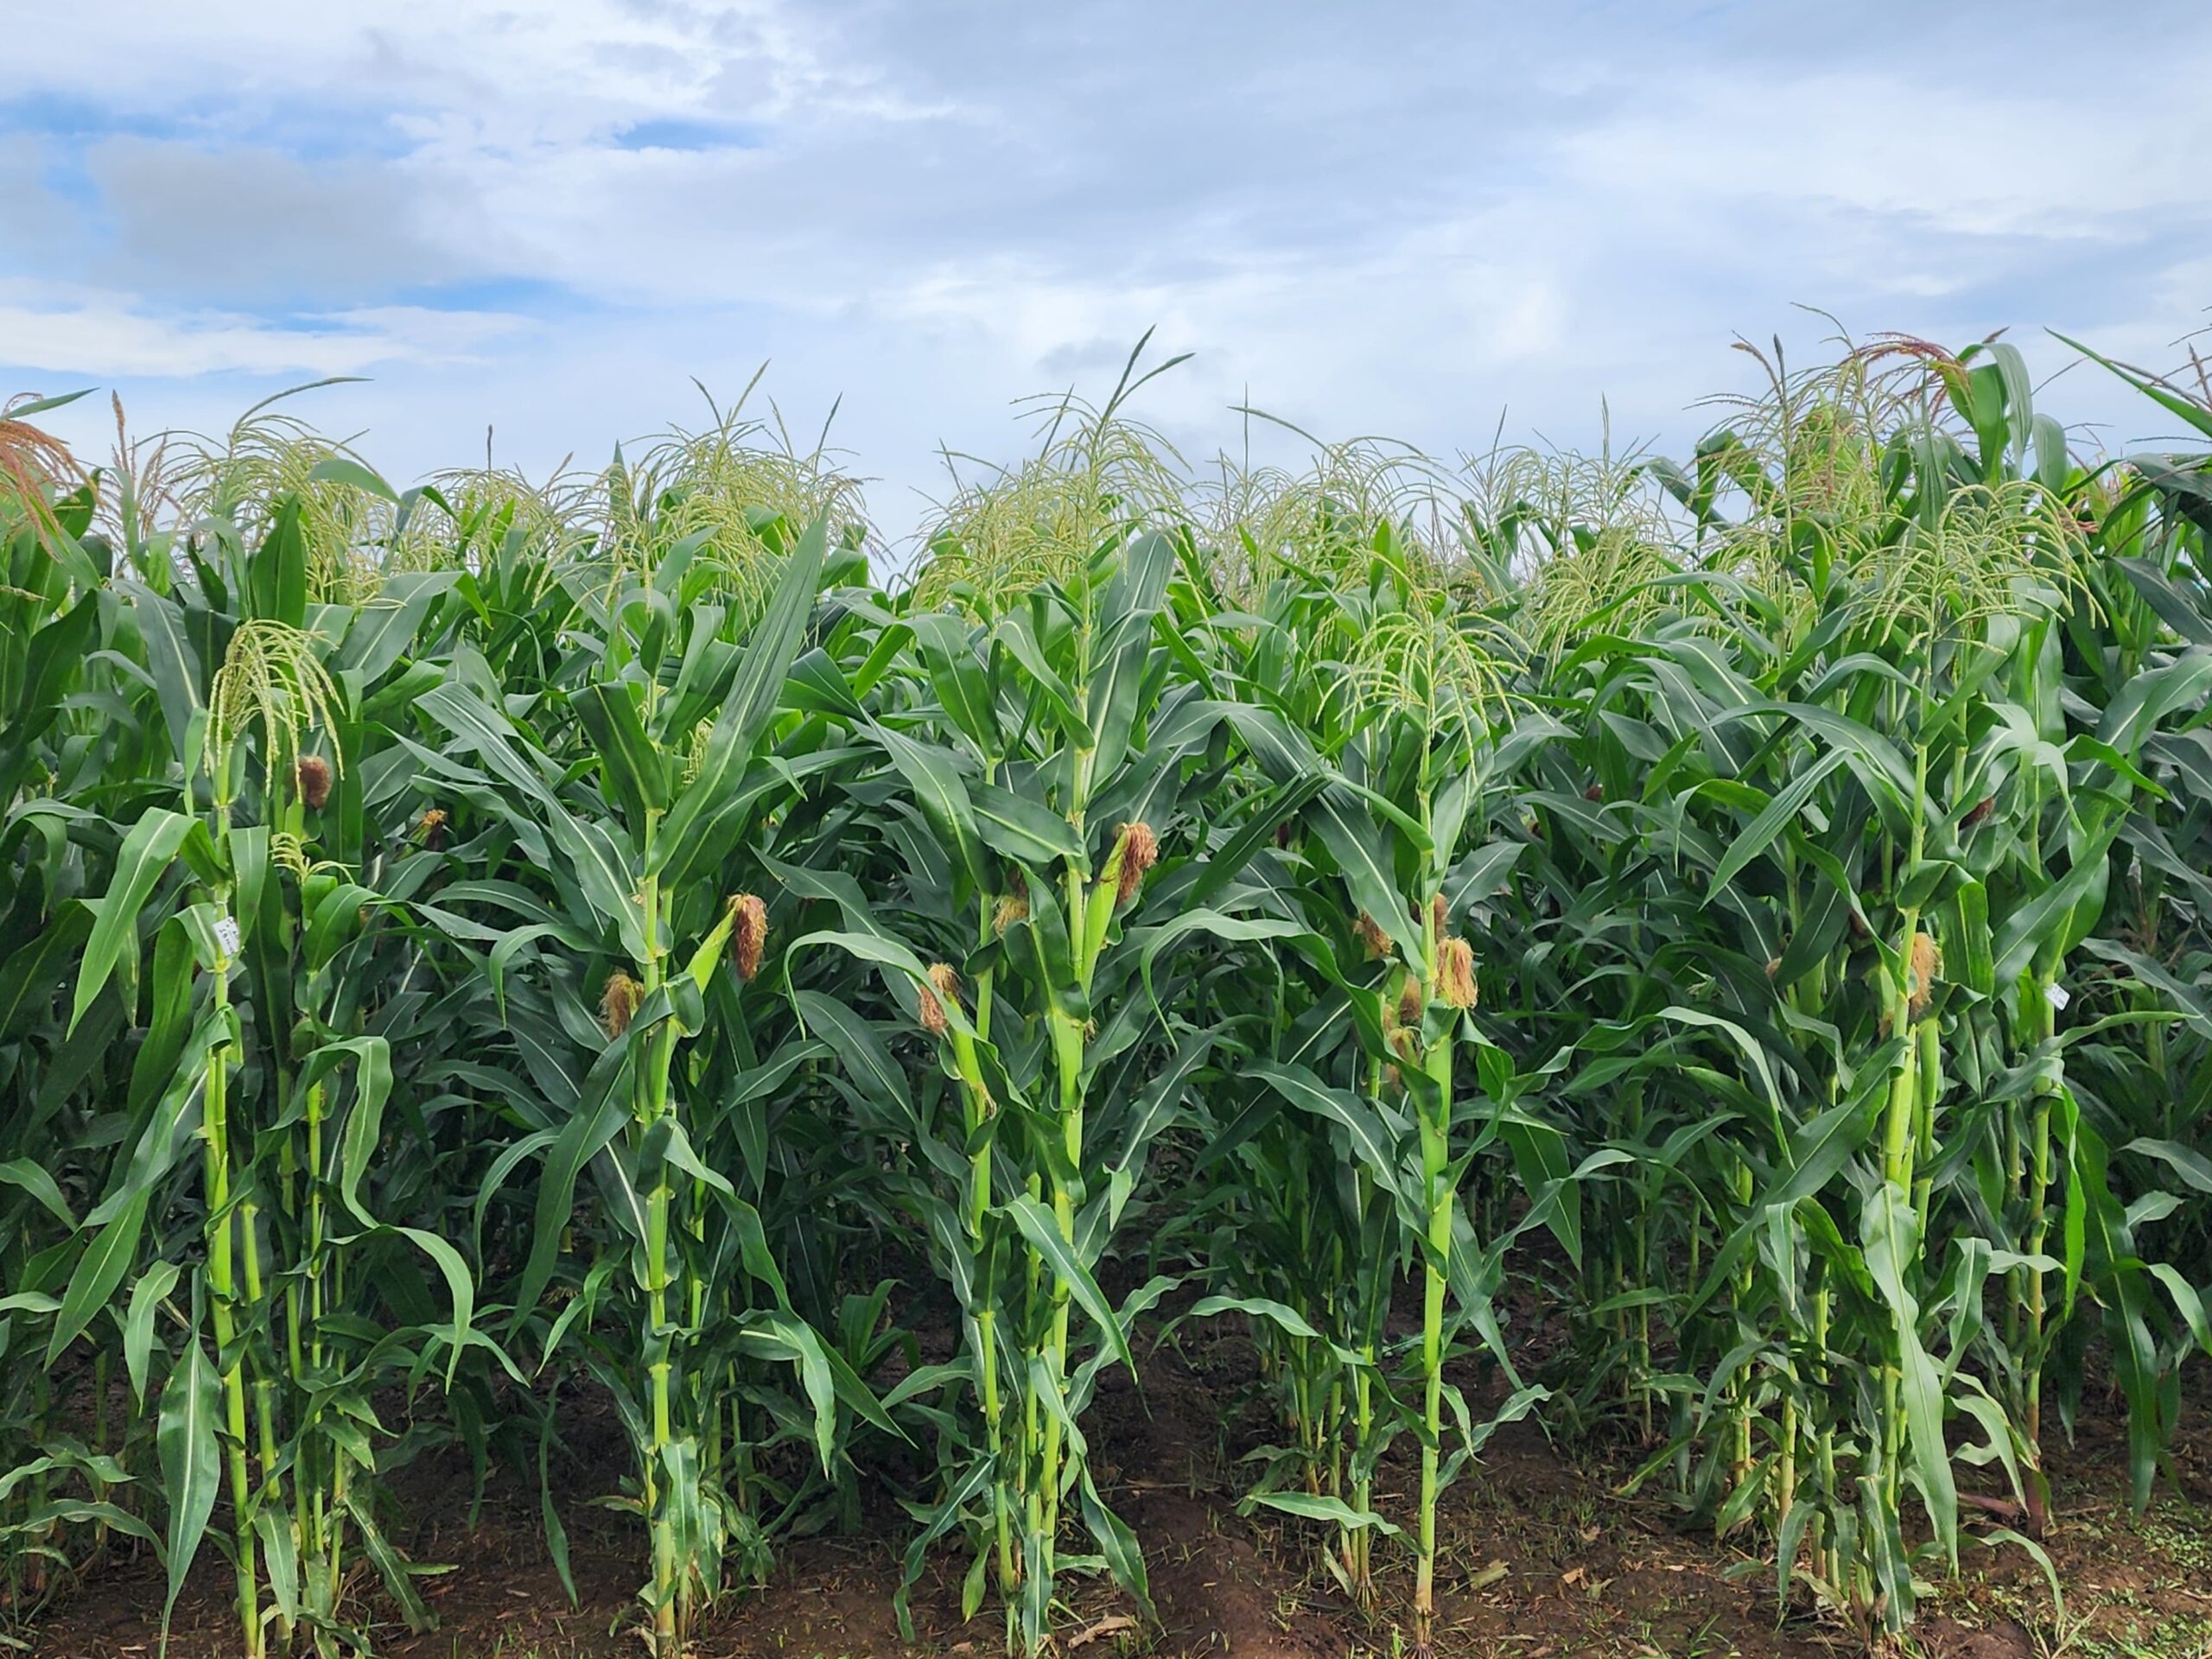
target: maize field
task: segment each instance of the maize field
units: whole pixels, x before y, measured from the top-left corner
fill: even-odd
[[[1618,1488],[1732,1542],[1775,1611],[1877,1647],[1904,1639],[1974,1546],[2048,1563],[2049,1453],[2073,1433],[2087,1376],[2112,1379],[2136,1505],[2170,1479],[2188,1377],[2212,1342],[2212,397],[2069,346],[2080,373],[2129,379],[2174,446],[2111,458],[2070,444],[2012,346],[1882,337],[1802,369],[1761,351],[1688,459],[1498,448],[1451,464],[1377,442],[1318,447],[1305,470],[1189,464],[1141,420],[1141,354],[1104,402],[1050,399],[1022,461],[958,480],[897,574],[839,464],[734,411],[551,480],[459,470],[403,490],[272,400],[215,437],[118,435],[111,457],[73,454],[21,399],[0,425],[0,1632],[36,1651],[39,1619],[124,1559],[219,1590],[239,1655],[363,1654],[435,1620],[393,1482],[432,1451],[530,1482],[549,1561],[570,1578],[564,1446],[582,1413],[618,1424],[626,1472],[610,1491],[634,1569],[629,1646],[674,1659],[767,1579],[792,1537],[887,1527],[908,1587],[942,1573],[1010,1655],[1065,1650],[1077,1587],[1110,1584],[1139,1630],[1152,1610],[1144,1538],[1087,1429],[1160,1344],[1224,1325],[1249,1339],[1273,1438],[1240,1464],[1243,1510],[1287,1528],[1325,1591],[1415,1654],[1440,1649],[1438,1499],[1514,1421],[1616,1459]]]

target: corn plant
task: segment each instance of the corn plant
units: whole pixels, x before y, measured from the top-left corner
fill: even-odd
[[[1170,896],[1187,884],[1154,872],[1163,841],[1204,800],[1209,746],[1218,721],[1154,637],[1178,551],[1164,537],[1109,537],[1081,570],[988,627],[938,617],[913,627],[928,690],[875,731],[887,773],[912,792],[928,841],[906,835],[901,930],[881,926],[852,888],[823,889],[842,906],[844,927],[801,942],[835,945],[887,969],[903,1014],[935,1049],[945,1096],[932,1122],[919,1095],[881,1077],[880,1104],[899,1109],[938,1173],[913,1198],[963,1312],[970,1354],[963,1372],[980,1430],[909,1559],[932,1538],[963,1527],[972,1537],[971,1607],[994,1575],[1007,1611],[1009,1646],[1035,1653],[1046,1643],[1060,1574],[1102,1566],[1142,1602],[1142,1555],[1091,1479],[1080,1419],[1103,1364],[1130,1362],[1129,1328],[1168,1287],[1154,1278],[1113,1306],[1096,1276],[1142,1176],[1147,1149],[1169,1124],[1213,1043],[1173,1014],[1185,979],[1167,953],[1198,936],[1241,938],[1247,925],[1202,903],[1179,909]],[[818,1002],[811,1013],[856,1075],[866,1075],[849,1011]],[[1077,1555],[1061,1546],[1063,1522],[1077,1509],[1100,1554]],[[1074,1320],[1078,1312],[1096,1339],[1085,1354]]]
[[[273,399],[213,440],[118,435],[111,465],[84,465],[16,403],[0,434],[0,1592],[22,1621],[126,1551],[226,1578],[243,1652],[366,1651],[375,1621],[434,1622],[392,1525],[391,1470],[427,1446],[535,1478],[548,1555],[567,1583],[567,1433],[588,1399],[627,1434],[645,1639],[678,1654],[798,1530],[858,1524],[873,1488],[906,1507],[906,1586],[956,1551],[969,1614],[996,1600],[1011,1651],[1053,1644],[1072,1575],[1103,1573],[1145,1608],[1144,1551],[1090,1447],[1101,1384],[1192,1319],[1242,1320],[1274,1418],[1243,1502],[1291,1518],[1343,1594],[1432,1647],[1448,1599],[1441,1495],[1500,1424],[1539,1411],[1562,1442],[1630,1447],[1629,1480],[1770,1566],[1778,1596],[1890,1640],[1971,1537],[2042,1551],[2053,1438],[2071,1432],[2093,1363],[2118,1384],[2139,1505],[2168,1462],[2191,1356],[2212,1350],[2212,613],[2205,455],[2076,454],[2010,347],[1883,338],[1806,371],[1770,353],[1688,457],[1496,449],[1455,469],[1376,441],[1323,448],[1302,474],[1224,464],[1204,482],[1131,414],[1138,356],[1103,404],[1044,399],[1035,452],[1005,471],[961,467],[908,582],[879,582],[856,486],[739,408],[550,480],[467,468],[402,491]],[[2199,437],[2212,437],[2205,383],[2105,364]],[[1523,1346],[1508,1311],[1533,1305],[1562,1345]]]
[[[1475,946],[1453,921],[1490,894],[1517,850],[1473,841],[1490,822],[1484,801],[1504,714],[1506,673],[1496,623],[1437,580],[1426,552],[1387,520],[1376,528],[1364,588],[1304,597],[1319,640],[1287,649],[1262,641],[1232,721],[1263,770],[1282,789],[1302,788],[1302,838],[1312,844],[1312,887],[1293,944],[1345,1001],[1331,1004],[1338,1042],[1356,1033],[1361,1054],[1349,1089],[1326,1084],[1314,1065],[1272,1060],[1249,1069],[1299,1108],[1348,1132],[1341,1145],[1363,1166],[1346,1209],[1361,1284],[1350,1327],[1328,1330],[1329,1341],[1350,1356],[1352,1501],[1274,1505],[1331,1516],[1343,1528],[1346,1576],[1357,1591],[1367,1581],[1372,1468],[1399,1423],[1378,1417],[1373,1372],[1388,1294],[1384,1250],[1419,1262],[1422,1319],[1402,1420],[1421,1443],[1413,1625],[1417,1644],[1433,1639],[1437,1497],[1465,1459],[1498,1425],[1528,1412],[1547,1392],[1517,1376],[1492,1304],[1508,1246],[1531,1226],[1550,1225],[1572,1236],[1562,1192],[1580,1172],[1537,1163],[1522,1220],[1490,1241],[1477,1241],[1460,1193],[1466,1170],[1502,1136],[1539,1159],[1559,1146],[1555,1129],[1522,1103],[1537,1077],[1565,1061],[1558,1053],[1524,1071],[1474,1022],[1478,993]],[[1501,1412],[1479,1427],[1444,1373],[1446,1356],[1463,1327],[1477,1332],[1515,1387]],[[1350,693],[1320,725],[1332,751],[1325,754],[1277,711],[1290,662]],[[1446,1404],[1460,1440],[1446,1455]],[[1465,1087],[1462,1055],[1476,1063],[1475,1089]],[[1321,661],[1296,662],[1319,645]]]
[[[518,1318],[537,1306],[575,1217],[575,1182],[590,1167],[612,1228],[574,1300],[541,1339],[548,1350],[573,1330],[634,1441],[638,1483],[628,1501],[649,1529],[652,1573],[644,1592],[656,1653],[677,1653],[701,1609],[721,1592],[723,1557],[734,1548],[757,1570],[757,1523],[722,1479],[730,1417],[719,1401],[730,1357],[716,1330],[741,1338],[734,1351],[798,1367],[810,1393],[820,1458],[829,1463],[840,1392],[873,1410],[865,1391],[792,1313],[757,1210],[700,1156],[678,1066],[682,1044],[702,1036],[717,979],[750,980],[766,945],[767,909],[758,895],[730,891],[723,876],[778,777],[758,760],[822,580],[829,530],[820,517],[789,549],[757,626],[741,641],[730,636],[745,619],[709,599],[718,582],[704,531],[655,544],[642,569],[582,561],[565,576],[573,598],[597,623],[599,648],[561,690],[567,721],[590,758],[594,793],[586,796],[501,703],[452,680],[423,694],[415,708],[448,734],[448,760],[434,770],[441,783],[478,790],[520,844],[552,871],[560,917],[508,932],[495,956],[552,938],[597,963],[596,1013],[604,1039],[564,1117],[522,1144],[544,1155],[533,1243],[515,1289]],[[624,1353],[600,1347],[592,1316],[620,1284],[630,1293],[633,1344]]]

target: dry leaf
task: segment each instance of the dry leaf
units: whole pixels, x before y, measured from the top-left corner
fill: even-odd
[[[1079,1649],[1097,1639],[1122,1631],[1136,1628],[1137,1621],[1128,1615],[1115,1614],[1103,1618],[1071,1637],[1066,1644],[1070,1650]]]

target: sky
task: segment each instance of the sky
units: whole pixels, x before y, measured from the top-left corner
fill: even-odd
[[[261,397],[328,375],[365,377],[289,404],[400,481],[492,456],[537,475],[707,414],[696,379],[726,404],[767,364],[753,403],[810,448],[826,421],[888,537],[912,531],[947,493],[943,451],[1014,461],[1029,441],[1016,399],[1069,388],[1103,397],[1139,337],[1192,359],[1144,389],[1136,410],[1195,461],[1245,445],[1247,402],[1327,439],[1386,434],[1446,457],[1506,440],[1683,450],[1713,418],[1700,397],[1753,384],[1739,334],[1811,360],[1836,332],[1908,331],[1955,346],[2008,328],[2083,448],[2126,450],[2172,424],[2047,332],[2165,370],[2211,321],[2212,7],[2193,0],[2126,4],[1645,0],[1641,3],[1110,0],[1083,6],[988,0],[320,1],[29,0],[0,54],[0,394],[114,389],[137,429],[219,430]],[[105,451],[112,420],[103,396],[48,418],[89,455]],[[1266,459],[1296,441],[1261,428]]]

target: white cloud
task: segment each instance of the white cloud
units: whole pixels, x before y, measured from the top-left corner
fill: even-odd
[[[897,524],[938,444],[1002,454],[1022,442],[1010,400],[1073,381],[1101,393],[1140,333],[1198,359],[1146,390],[1143,411],[1198,454],[1239,435],[1228,406],[1246,397],[1322,432],[1392,431],[1441,451],[1486,444],[1503,408],[1510,431],[1594,443],[1605,397],[1618,433],[1685,437],[1699,392],[1742,379],[1728,340],[1784,327],[1802,356],[1828,330],[1790,303],[1959,341],[2008,324],[2046,371],[2066,353],[2033,331],[2046,321],[2160,364],[2212,299],[2212,216],[2192,165],[2212,138],[2212,109],[2169,93],[2212,65],[2212,20],[2185,4],[2144,0],[2161,49],[2079,73],[2075,12],[2054,0],[1938,9],[1870,0],[1854,26],[1793,7],[1364,4],[1136,0],[1106,10],[892,6],[873,0],[573,0],[530,10],[473,0],[356,0],[304,10],[260,0],[81,0],[68,26],[18,33],[0,70],[0,123],[67,104],[48,135],[0,132],[0,391],[11,371],[129,380],[136,411],[246,401],[256,379],[373,371],[378,385],[330,394],[334,423],[372,422],[370,449],[399,474],[471,454],[486,423],[537,465],[606,447],[690,407],[689,374],[728,390],[765,358],[796,419],[846,397],[841,427]],[[2094,375],[2067,375],[2061,414],[2126,424],[2127,394]]]
[[[0,285],[0,362],[22,368],[110,379],[176,378],[211,375],[343,375],[397,365],[480,360],[484,350],[535,330],[535,324],[520,316],[437,310],[417,307],[371,307],[279,322],[249,315],[213,311],[151,314],[126,296],[78,295],[60,300],[17,285]]]
[[[75,8],[72,24],[15,31],[0,75],[0,93],[45,91],[77,99],[91,96],[146,111],[205,111],[207,88],[222,87],[224,104],[245,111],[294,101],[286,118],[305,119],[334,96],[347,109],[383,104],[395,128],[447,147],[500,149],[575,142],[643,113],[768,118],[835,113],[898,120],[928,118],[941,105],[902,96],[882,69],[830,39],[815,8],[767,0],[572,0],[524,8],[499,0],[340,0],[306,8],[257,0],[210,0],[183,9],[162,0],[92,0]],[[87,44],[100,42],[99,86],[87,85]]]
[[[2142,102],[2124,76],[2061,74],[2039,86],[1904,57],[1877,71],[1796,73],[1752,88],[1724,72],[1694,73],[1629,87],[1626,109],[1560,139],[1567,175],[1581,185],[1685,207],[1764,201],[1858,214],[1952,236],[2089,238],[2109,234],[2131,215],[2174,208],[2201,215],[2207,206],[2197,158],[2212,142],[2212,105],[2186,97]],[[2200,84],[2212,64],[2199,45],[2168,56],[2164,69],[2179,85]]]
[[[473,245],[463,231],[471,205],[465,188],[424,191],[414,164],[310,163],[264,145],[205,149],[192,143],[123,136],[93,143],[85,152],[85,166],[115,232],[110,269],[114,277],[176,298],[293,302],[304,293],[324,303],[430,285],[478,274],[496,259],[497,243]]]

